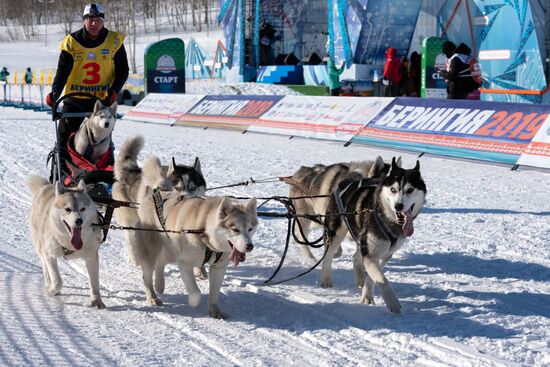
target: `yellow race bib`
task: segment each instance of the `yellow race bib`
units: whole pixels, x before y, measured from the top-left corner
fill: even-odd
[[[76,41],[71,35],[67,35],[60,45],[60,49],[69,53],[73,56],[74,63],[63,92],[63,95],[76,92],[84,92],[92,94],[101,99],[105,98],[111,85],[115,78],[114,54],[121,48],[125,36],[122,33],[109,31],[105,41],[100,45],[94,48],[86,48]]]

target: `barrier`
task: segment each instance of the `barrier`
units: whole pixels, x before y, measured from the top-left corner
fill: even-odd
[[[393,100],[389,98],[334,97],[291,96],[286,96],[268,111],[260,117],[258,121],[249,128],[253,131],[287,135],[341,141],[348,141],[373,117]]]
[[[405,98],[281,96],[203,96],[159,94],[149,95],[126,115],[123,119],[190,126],[212,127],[351,142],[459,158],[467,158],[513,165],[517,164],[550,169],[550,105],[538,105],[432,99]]]
[[[177,125],[208,127],[235,129],[243,131],[249,129],[252,124],[256,123],[261,116],[267,112],[283,98],[282,96],[231,95],[229,96],[206,96],[184,114],[178,118]]]
[[[126,113],[122,119],[137,121],[173,125],[177,119],[191,108],[205,96],[201,95],[170,94],[149,93],[145,97],[139,104]]]
[[[398,98],[358,132],[351,142],[363,143],[454,157],[469,158],[508,164],[515,164],[550,113],[550,106],[520,104],[488,103],[490,102],[405,98]]]
[[[51,89],[50,85],[11,83],[2,83],[0,86],[0,104],[6,106],[11,106],[36,109],[37,110],[49,110],[49,107],[45,103],[45,97],[47,93],[44,91]]]
[[[538,167],[550,169],[550,117],[548,117],[535,136],[521,155],[517,162],[518,165],[525,165],[534,167]]]

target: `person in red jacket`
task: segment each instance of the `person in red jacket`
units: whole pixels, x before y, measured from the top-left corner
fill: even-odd
[[[401,64],[399,59],[397,55],[397,50],[391,47],[386,50],[386,60],[384,68],[383,79],[382,83],[383,83],[385,87],[384,94],[387,97],[396,97],[398,93],[399,84],[401,80],[400,69]]]

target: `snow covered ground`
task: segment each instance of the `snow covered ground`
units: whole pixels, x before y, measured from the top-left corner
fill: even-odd
[[[174,267],[168,268],[164,307],[146,306],[139,269],[128,263],[122,231],[112,230],[100,252],[100,285],[107,310],[89,309],[86,271],[83,262],[59,261],[64,284],[60,297],[48,297],[44,291],[41,267],[29,239],[27,221],[31,198],[24,182],[29,173],[47,175],[46,158],[54,140],[53,124],[47,114],[0,107],[0,293],[0,365],[87,366],[205,365],[278,366],[539,366],[550,365],[550,214],[548,173],[533,171],[512,172],[509,168],[425,156],[420,159],[422,172],[428,188],[428,204],[416,221],[414,236],[388,265],[386,273],[404,307],[399,317],[388,312],[377,292],[375,306],[359,305],[360,292],[354,285],[351,260],[354,245],[344,242],[344,255],[334,263],[334,289],[323,289],[318,286],[319,270],[285,284],[264,287],[260,284],[273,273],[284,248],[286,221],[279,219],[261,219],[254,250],[240,266],[228,270],[219,304],[229,317],[225,321],[207,317],[206,295],[197,310],[190,307],[178,272]],[[227,131],[162,126],[118,121],[113,139],[119,147],[126,137],[137,132],[147,137],[142,159],[154,152],[165,161],[174,156],[178,162],[190,162],[198,155],[209,186],[234,183],[249,179],[292,174],[300,165],[367,159],[380,154],[387,160],[397,153],[354,145],[345,148],[338,143]],[[287,189],[281,182],[222,190],[216,193],[250,196],[286,195]],[[280,278],[290,276],[308,267],[300,261],[298,246],[292,246]],[[415,164],[415,155],[402,154],[406,168]],[[207,291],[207,282],[199,282],[204,295]]]

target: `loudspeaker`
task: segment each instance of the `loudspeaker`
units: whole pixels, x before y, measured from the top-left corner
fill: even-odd
[[[303,60],[303,63],[309,65],[319,65],[322,63],[322,59],[318,54],[314,53],[313,52],[310,56]]]
[[[285,61],[284,63],[287,65],[296,65],[301,61],[293,54],[295,53],[291,53],[286,56]]]
[[[285,65],[285,59],[287,56],[287,54],[278,54],[274,61],[275,66],[276,65]]]

